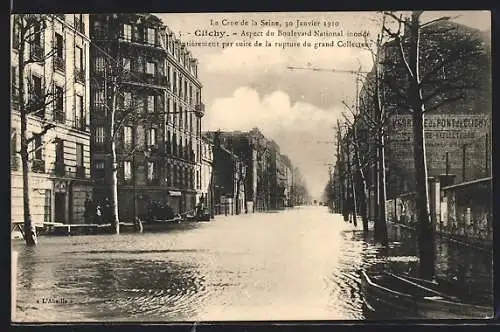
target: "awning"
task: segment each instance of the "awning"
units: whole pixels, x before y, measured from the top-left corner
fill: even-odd
[[[169,195],[172,196],[180,196],[182,195],[180,191],[169,191]]]

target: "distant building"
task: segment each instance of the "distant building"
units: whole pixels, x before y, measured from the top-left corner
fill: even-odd
[[[245,176],[243,180],[245,185],[245,197],[246,201],[241,203],[244,207],[246,212],[264,211],[284,208],[291,205],[290,197],[293,185],[292,168],[291,162],[288,157],[280,153],[280,148],[275,142],[267,138],[256,128],[246,132],[239,131],[227,132],[220,132],[221,142],[222,146],[236,155],[245,167]],[[210,135],[216,134],[211,131]]]
[[[201,182],[201,188],[198,192],[198,201],[202,196],[204,199],[205,205],[208,210],[212,213],[213,205],[213,181],[214,181],[212,168],[213,164],[213,144],[208,138],[202,137],[201,146],[201,171],[196,180]]]
[[[30,210],[33,222],[83,223],[85,198],[92,192],[90,176],[89,121],[89,55],[88,14],[58,14],[56,15],[43,15],[45,26],[34,27],[30,40],[20,40],[20,34],[16,24],[12,24],[13,30],[11,36],[11,135],[11,217],[13,221],[23,221],[23,191],[21,158],[17,152],[20,150],[20,131],[19,68],[18,55],[20,44],[24,43],[25,51],[24,60],[34,60],[26,66],[24,86],[27,91],[26,99],[23,103],[30,106],[40,103],[43,107],[37,108],[38,112],[27,115],[27,131],[28,139],[33,138],[29,147],[29,182]],[[11,23],[24,15],[11,15]],[[41,136],[47,125],[54,126]],[[53,55],[46,57],[53,50]]]
[[[124,112],[137,112],[125,120],[118,134],[117,148],[119,163],[118,185],[120,217],[125,220],[147,213],[148,205],[153,201],[170,204],[175,213],[193,212],[195,208],[197,192],[201,191],[201,121],[204,114],[204,105],[201,101],[202,85],[198,77],[197,62],[183,44],[158,17],[150,14],[90,14],[92,41],[100,47],[93,48],[92,57],[93,84],[92,89],[92,150],[93,176],[96,181],[95,193],[98,198],[102,199],[110,194],[109,175],[111,168],[109,156],[109,130],[106,124],[109,119],[105,101],[106,66],[108,55],[120,62],[123,75],[118,102]]]

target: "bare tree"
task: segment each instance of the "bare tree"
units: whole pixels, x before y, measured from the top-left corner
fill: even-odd
[[[384,30],[392,39],[392,43],[397,50],[398,59],[394,59],[395,65],[401,64],[405,71],[405,75],[388,82],[401,101],[400,106],[405,107],[411,113],[413,122],[414,162],[416,181],[416,200],[421,268],[421,277],[432,278],[434,274],[434,262],[435,258],[434,235],[430,213],[427,176],[428,177],[425,147],[424,122],[425,114],[443,107],[447,104],[462,100],[466,97],[466,91],[475,88],[478,84],[480,78],[474,73],[474,68],[484,65],[485,51],[481,39],[474,33],[460,30],[459,26],[450,22],[450,17],[442,17],[425,23],[421,21],[422,11],[414,11],[407,17],[386,11],[385,16],[396,22],[397,29],[391,28],[384,24]]]
[[[367,51],[369,51],[372,58],[373,66],[372,71],[366,76],[361,93],[357,98],[358,110],[353,111],[352,108],[348,107],[358,124],[374,137],[374,144],[376,148],[374,157],[370,150],[368,155],[364,157],[369,164],[375,161],[375,172],[376,208],[375,215],[374,234],[376,241],[380,242],[384,246],[388,244],[388,239],[385,203],[387,199],[386,158],[386,125],[391,113],[386,101],[384,89],[385,81],[385,72],[381,65],[384,57],[383,48],[389,37],[383,28],[385,25],[385,16],[382,15],[381,26],[381,30],[376,36],[374,40],[367,41]],[[360,142],[357,136],[355,141]],[[358,129],[356,129],[356,137],[358,134]]]
[[[358,133],[361,127],[361,132],[366,134],[367,130],[362,128],[366,128],[367,126],[363,124],[365,115],[361,113],[359,107],[354,108],[349,106],[344,102],[343,102],[346,108],[350,113],[351,117],[342,114],[349,129],[348,133],[351,134],[347,137],[349,144],[353,145],[354,153],[353,167],[356,169],[355,174],[360,183],[359,196],[359,210],[362,218],[363,230],[368,232],[368,188],[366,172],[368,168],[374,166],[377,161],[371,152],[372,145],[368,144],[366,135]]]
[[[37,63],[42,64],[55,54],[55,50],[50,48],[46,54],[43,44],[43,35],[48,17],[40,14],[17,14],[13,16],[14,34],[13,38],[18,50],[17,54],[18,72],[14,74],[18,86],[12,86],[12,102],[18,106],[20,116],[21,130],[20,154],[22,163],[23,193],[24,231],[25,242],[29,246],[35,246],[37,242],[36,229],[32,221],[30,208],[29,173],[29,156],[42,149],[43,145],[36,146],[30,150],[32,143],[41,139],[54,125],[45,119],[45,109],[54,102],[57,96],[52,84],[45,82],[41,79],[35,83],[28,75],[28,71],[31,64]],[[28,138],[27,120],[28,116],[39,116],[42,129],[39,133],[34,133]]]
[[[95,78],[94,83],[96,88],[102,88],[104,92],[103,100],[99,105],[104,108],[107,115],[105,120],[108,140],[106,148],[111,160],[111,173],[108,178],[110,187],[112,210],[111,222],[115,229],[115,233],[119,234],[120,230],[119,219],[118,179],[119,163],[117,149],[117,144],[121,139],[120,134],[125,126],[132,124],[135,126],[143,121],[147,121],[166,113],[161,105],[151,113],[145,112],[141,109],[137,109],[137,105],[131,100],[125,99],[125,93],[130,92],[130,88],[127,83],[131,78],[140,82],[141,78],[133,77],[133,75],[124,65],[120,60],[115,58],[106,50],[101,49],[94,45],[105,60],[103,66],[99,70],[96,66],[95,70],[101,71],[102,76]],[[125,156],[135,155],[137,149],[137,145],[129,151],[123,151]],[[110,52],[113,54],[117,52]]]

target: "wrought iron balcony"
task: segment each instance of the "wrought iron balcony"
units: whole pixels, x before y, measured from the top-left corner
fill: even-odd
[[[58,56],[55,56],[54,59],[54,67],[57,71],[58,70],[62,72],[65,72],[65,62],[63,58]]]
[[[75,67],[74,76],[75,74],[75,80],[78,82],[84,83],[86,78],[85,69],[83,68]]]
[[[53,168],[54,175],[58,176],[62,176],[66,175],[66,168],[64,162],[55,162],[54,165],[54,170]]]
[[[85,177],[86,168],[83,166],[76,166],[76,177],[79,178],[85,178],[86,176]]]
[[[43,46],[35,43],[31,43],[30,46],[30,58],[36,61],[42,61],[44,56],[44,51]]]
[[[32,161],[32,171],[36,173],[45,173],[45,160],[40,159],[36,159]]]
[[[195,111],[198,116],[203,117],[205,113],[205,107],[204,103],[200,103],[195,106]]]

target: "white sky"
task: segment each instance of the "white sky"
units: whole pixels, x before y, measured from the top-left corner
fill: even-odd
[[[226,48],[190,47],[191,52],[199,61],[199,76],[204,86],[202,94],[207,110],[203,123],[203,130],[248,130],[256,126],[267,136],[275,140],[305,176],[311,195],[319,197],[328,179],[328,164],[334,161],[334,126],[344,108],[342,104],[343,99],[350,105],[354,100],[356,87],[353,75],[324,71],[289,71],[286,66],[306,67],[310,66],[328,69],[357,70],[361,64],[362,70],[369,70],[371,66],[370,52],[356,48],[301,48],[255,47],[246,48],[240,47]],[[376,12],[328,12],[310,13],[222,13],[156,14],[184,41],[215,41],[242,40],[237,36],[220,39],[216,37],[194,37],[196,29],[221,30],[241,34],[242,30],[257,32],[264,28],[210,26],[210,20],[257,20],[290,21],[314,19],[339,22],[344,31],[370,31],[372,38],[379,30]],[[425,12],[422,21],[444,16],[456,17],[455,21],[483,30],[490,30],[490,13],[486,11],[451,11],[447,12]],[[275,37],[256,37],[245,39],[252,42],[256,40],[287,41],[304,41],[304,37],[293,38]],[[318,38],[306,37],[309,42],[322,41]],[[362,37],[352,41],[365,41]],[[291,30],[282,26],[282,30]]]

